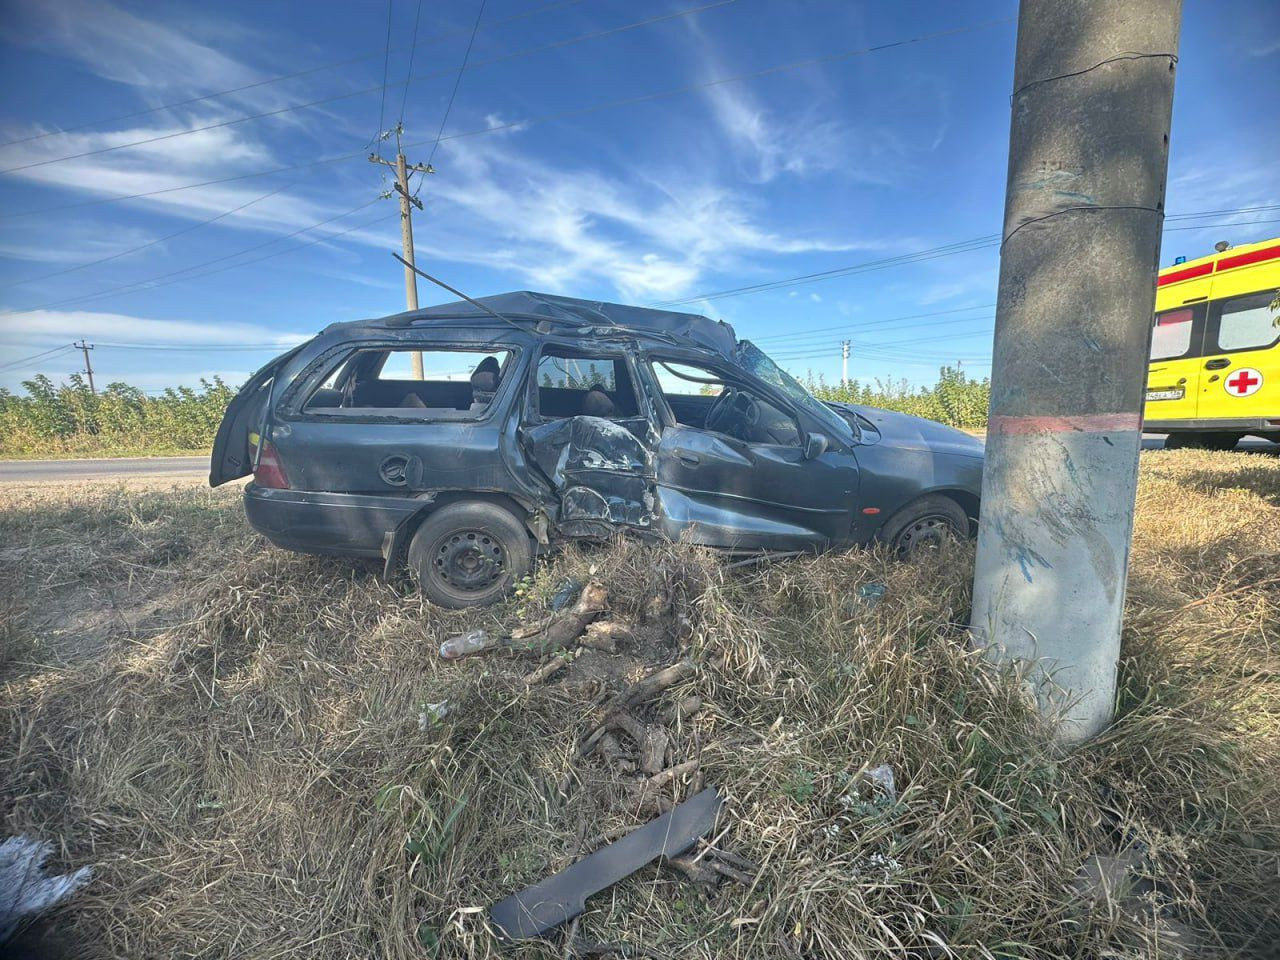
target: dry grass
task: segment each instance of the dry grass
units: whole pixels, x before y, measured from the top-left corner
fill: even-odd
[[[0,803],[7,829],[55,839],[66,864],[97,863],[99,878],[56,918],[77,955],[147,957],[536,957],[569,955],[564,936],[504,950],[489,937],[480,908],[569,863],[607,831],[643,823],[627,772],[576,751],[608,692],[652,666],[689,655],[698,672],[650,712],[694,693],[705,701],[696,717],[670,723],[673,763],[692,758],[729,799],[722,846],[762,865],[756,883],[705,890],[667,870],[647,869],[590,902],[575,941],[616,944],[623,953],[683,957],[1139,957],[1170,954],[1169,931],[1193,929],[1202,955],[1274,957],[1280,893],[1280,460],[1258,454],[1145,453],[1118,722],[1106,736],[1071,754],[1056,753],[1013,685],[966,651],[962,633],[972,558],[966,547],[906,565],[869,551],[737,571],[694,549],[621,546],[566,554],[540,570],[525,594],[490,612],[448,613],[424,605],[407,584],[383,584],[369,568],[270,551],[244,528],[235,495],[189,489],[8,497],[1,519],[6,660],[0,663]],[[643,656],[587,652],[549,684],[526,688],[531,662],[499,656],[444,663],[434,653],[443,638],[472,624],[509,627],[539,614],[558,582],[592,568],[609,587],[615,615],[642,623]],[[1133,910],[1074,902],[1067,886],[1089,854],[1140,844],[1156,889]],[[888,762],[899,783],[896,802],[870,789],[860,772]],[[104,605],[114,612],[79,645],[83,617]],[[878,606],[858,601],[856,586],[875,581],[889,588]],[[424,703],[450,701],[444,720],[419,724]]]

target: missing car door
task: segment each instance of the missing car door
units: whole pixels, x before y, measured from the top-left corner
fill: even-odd
[[[586,352],[569,348],[546,347],[532,369],[528,409],[520,437],[526,453],[553,490],[558,502],[557,525],[565,536],[607,536],[618,526],[645,529],[653,524],[653,451],[657,439],[652,422],[642,411],[629,360],[622,352]]]

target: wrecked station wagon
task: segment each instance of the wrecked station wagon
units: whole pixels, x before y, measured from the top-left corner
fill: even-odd
[[[253,473],[243,495],[248,520],[270,542],[293,551],[382,558],[387,573],[406,563],[429,599],[446,607],[492,603],[530,569],[535,554],[569,538],[606,538],[622,531],[737,551],[811,551],[883,540],[906,552],[949,532],[971,535],[978,515],[983,448],[979,440],[938,423],[868,407],[820,402],[749,341],[739,341],[730,325],[701,316],[519,291],[370,320],[334,324],[255,373],[230,404],[216,436],[209,479],[213,487]]]

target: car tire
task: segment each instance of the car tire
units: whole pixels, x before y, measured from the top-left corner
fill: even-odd
[[[901,555],[909,556],[918,550],[938,546],[943,538],[967,539],[970,532],[970,522],[965,510],[952,498],[938,494],[930,494],[916,500],[901,509],[887,520],[881,529],[879,537]]]
[[[1195,433],[1186,432],[1170,434],[1166,437],[1164,449],[1168,450],[1185,449],[1198,449],[1216,451],[1229,451],[1235,448],[1242,436],[1236,433],[1214,432],[1207,432]]]
[[[519,519],[502,507],[482,500],[450,504],[429,515],[414,534],[408,549],[408,563],[423,593],[432,603],[451,609],[488,605],[500,599],[530,570],[533,557],[529,536]]]

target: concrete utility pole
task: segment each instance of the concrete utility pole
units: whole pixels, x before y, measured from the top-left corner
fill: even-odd
[[[410,266],[404,268],[407,310],[414,311],[418,309],[416,275],[411,267],[416,265],[411,218],[412,207],[423,209],[423,203],[409,192],[408,178],[411,171],[427,175],[435,172],[431,165],[408,164],[400,146],[401,127],[395,130],[397,143],[397,153],[395,161],[389,161],[375,154],[369,156],[369,161],[393,168],[396,174],[396,181],[393,187],[399,198],[401,216],[403,256]],[[412,354],[413,373],[415,378],[420,380],[424,378],[422,353],[416,352]]]
[[[848,361],[850,353],[850,341],[846,339],[841,343],[842,369],[842,386],[847,385],[848,381]]]
[[[91,394],[96,395],[96,391],[94,383],[93,372],[89,355],[89,351],[94,349],[94,345],[88,344],[83,339],[73,344],[74,347],[82,350],[85,364],[85,372],[88,378]]]
[[[1021,0],[990,406],[972,619],[973,641],[1001,660],[1018,663],[1043,712],[1061,719],[1060,740],[1078,742],[1104,729],[1112,718],[1122,615],[1136,491],[1142,415],[1162,223],[1169,130],[1182,0]]]

